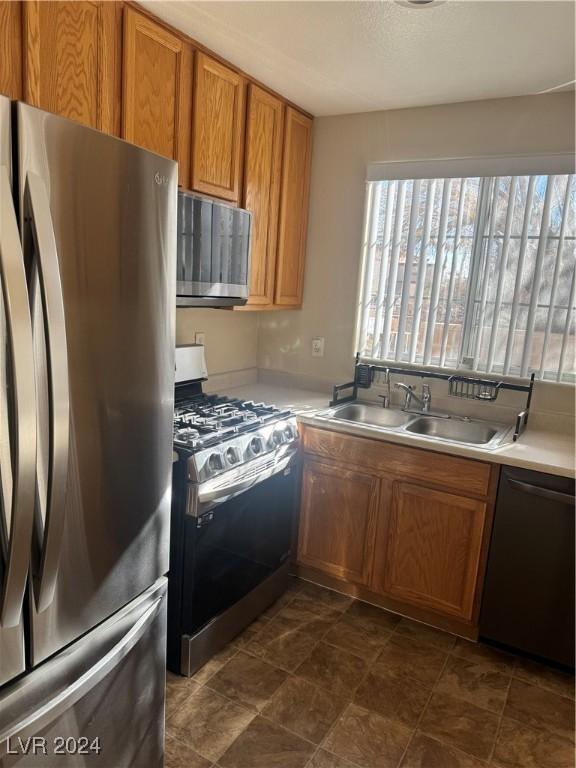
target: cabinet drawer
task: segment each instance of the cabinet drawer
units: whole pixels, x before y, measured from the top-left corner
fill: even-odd
[[[487,496],[489,491],[491,468],[490,464],[474,460],[437,453],[426,449],[413,448],[372,439],[355,437],[336,432],[305,426],[303,437],[303,444],[305,452],[331,459],[335,461],[360,467],[365,471],[370,470],[377,474],[399,476],[421,481],[431,486],[438,486],[473,496]]]

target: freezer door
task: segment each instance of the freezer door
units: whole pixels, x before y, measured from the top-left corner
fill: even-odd
[[[38,452],[34,551],[30,592],[32,665],[41,662],[120,609],[167,572],[171,484],[174,353],[177,164],[109,136],[19,103],[17,109],[20,199],[23,242],[31,298],[38,407]]]
[[[82,768],[89,766],[106,768],[163,768],[165,678],[166,580],[162,578],[157,584],[112,618],[61,653],[4,690],[0,695],[0,768]]]
[[[12,190],[11,143],[11,104],[6,98],[0,97],[0,686],[21,673],[25,665],[22,605],[28,572],[34,507],[34,477],[36,457],[36,413],[33,368],[32,335],[25,270]]]

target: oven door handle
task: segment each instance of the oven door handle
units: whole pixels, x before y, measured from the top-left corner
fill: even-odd
[[[298,454],[298,445],[284,452],[274,463],[263,466],[262,470],[234,483],[212,488],[208,487],[204,491],[201,484],[198,488],[196,517],[201,514],[255,486],[288,468]]]

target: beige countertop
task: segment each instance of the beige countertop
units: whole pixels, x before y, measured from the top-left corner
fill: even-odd
[[[516,443],[511,442],[494,450],[452,443],[444,443],[421,436],[384,430],[380,428],[346,422],[327,421],[317,414],[328,409],[329,395],[318,392],[258,383],[231,389],[226,393],[231,396],[274,404],[278,406],[294,408],[301,422],[335,431],[428,449],[436,452],[451,454],[494,463],[504,464],[567,477],[576,477],[574,433],[553,431],[539,424],[535,426],[528,425],[525,432]]]

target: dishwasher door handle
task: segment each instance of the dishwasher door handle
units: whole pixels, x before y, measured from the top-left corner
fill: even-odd
[[[572,494],[556,491],[531,484],[517,480],[512,479],[508,477],[507,479],[510,486],[516,490],[532,495],[538,496],[554,502],[557,502],[563,504],[574,505],[575,501],[575,496]]]

